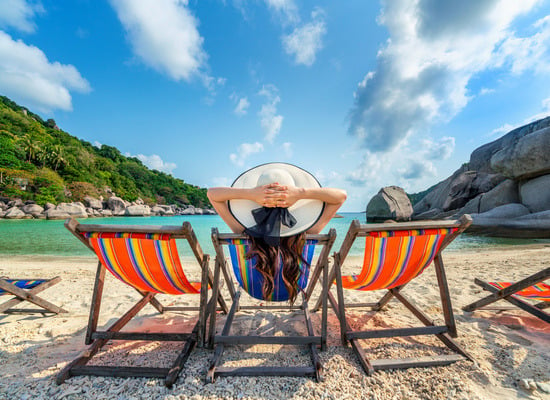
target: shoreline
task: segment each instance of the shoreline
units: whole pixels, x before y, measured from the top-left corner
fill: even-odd
[[[329,311],[328,350],[319,354],[325,366],[325,381],[319,383],[307,378],[263,377],[218,378],[214,384],[204,384],[205,373],[212,354],[211,350],[199,348],[194,351],[172,390],[166,389],[160,380],[141,378],[74,377],[59,387],[54,382],[55,374],[85,349],[84,337],[97,262],[94,256],[5,256],[0,258],[0,275],[25,278],[61,276],[62,282],[40,294],[47,300],[68,310],[68,314],[49,316],[13,314],[0,315],[0,335],[2,346],[0,357],[0,398],[43,398],[86,399],[105,398],[206,399],[296,399],[339,398],[454,399],[550,399],[550,395],[537,386],[550,387],[550,326],[518,309],[497,313],[493,311],[463,312],[461,307],[483,296],[484,292],[472,282],[474,277],[484,279],[499,278],[517,280],[546,267],[550,258],[550,245],[536,244],[444,252],[444,259],[459,335],[456,340],[474,357],[476,363],[462,361],[443,367],[376,372],[373,376],[366,376],[349,348],[340,346],[338,322],[333,312]],[[286,349],[273,345],[239,346],[227,350],[224,359],[237,365],[279,362],[303,362],[306,353],[299,347]],[[107,275],[99,324],[104,326],[127,310],[137,299],[134,290]],[[418,326],[417,320],[395,302],[391,303],[379,314],[350,311],[349,316],[354,325],[370,328]],[[246,335],[252,325],[278,333],[282,330],[303,331],[302,316],[297,314],[260,313],[251,325],[251,313],[243,312],[236,317],[234,328]],[[194,314],[158,313],[151,307],[145,307],[128,329],[158,331],[191,328],[195,320]],[[434,269],[430,269],[403,290],[436,321],[442,320]],[[428,338],[381,339],[363,343],[373,358],[422,349],[439,352],[439,342]],[[131,352],[137,363],[163,365],[180,349],[173,344],[142,346],[136,344]],[[128,351],[128,346],[118,346],[115,341],[103,355],[104,360],[122,361]],[[197,299],[193,296],[163,296],[160,301],[181,305],[194,305]],[[349,273],[361,265],[361,257],[351,257],[344,264],[344,273]],[[346,292],[346,299],[353,301],[371,299],[371,294]],[[311,315],[314,329],[319,329],[320,312]],[[198,279],[199,269],[191,267],[190,279]],[[226,318],[219,316],[216,329],[220,330]],[[243,305],[253,301],[247,296],[243,296]],[[536,389],[523,387],[525,382],[534,384]],[[418,343],[429,344],[418,348]]]

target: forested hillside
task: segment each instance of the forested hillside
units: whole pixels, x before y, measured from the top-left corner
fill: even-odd
[[[199,207],[209,206],[206,190],[186,183],[165,173],[149,169],[137,158],[124,156],[117,148],[105,145],[100,148],[60,130],[53,119],[45,121],[37,115],[18,105],[6,97],[0,96],[0,196],[36,201],[38,204],[81,201],[86,195],[107,198],[113,193],[129,202],[140,198],[147,204],[171,204],[184,205],[189,204]]]

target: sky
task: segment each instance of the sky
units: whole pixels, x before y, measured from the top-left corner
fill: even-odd
[[[550,115],[550,0],[393,0],[389,1],[205,0],[0,0],[0,93],[45,118],[54,118],[60,128],[99,147],[103,144],[117,147],[123,154],[136,157],[146,165],[202,187],[229,185],[244,170],[266,162],[289,162],[313,173],[323,186],[347,189],[348,199],[341,211],[364,211],[369,200],[384,186],[398,185],[410,193],[422,191],[444,179],[469,160],[471,151],[530,121]]]

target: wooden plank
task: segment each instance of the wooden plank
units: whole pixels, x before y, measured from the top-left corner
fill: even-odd
[[[84,375],[89,376],[116,377],[141,377],[164,378],[170,372],[169,368],[136,367],[114,366],[90,366],[86,365],[84,366],[78,366],[71,369],[71,376],[80,376]]]
[[[220,367],[216,369],[215,376],[277,376],[300,377],[307,376],[312,377],[316,377],[316,369],[310,366],[305,366],[303,367]]]
[[[151,341],[186,341],[190,339],[193,335],[190,333],[172,333],[150,332],[114,332],[100,331],[92,333],[92,339],[121,340]]]
[[[440,250],[435,257],[434,262],[442,306],[445,322],[448,328],[449,335],[455,338],[458,336],[456,326],[447,280]]]
[[[307,345],[311,344],[318,345],[322,344],[321,336],[307,336],[299,337],[277,336],[251,336],[242,335],[240,336],[215,336],[214,342],[222,344],[239,345],[273,344],[294,345]]]
[[[449,329],[445,326],[430,326],[426,327],[400,328],[361,331],[356,331],[347,333],[347,339],[368,339],[392,337],[403,337],[423,335],[429,335],[443,333]]]
[[[94,284],[94,289],[93,291],[88,322],[85,338],[85,344],[88,345],[92,343],[91,335],[97,330],[97,326],[98,322],[101,304],[102,295],[104,286],[105,275],[106,269],[99,261],[96,272],[96,278]]]
[[[191,333],[191,338],[187,340],[182,350],[166,375],[165,380],[165,387],[171,388],[173,385],[186,362],[197,343],[197,339],[199,328],[200,330],[199,322],[197,322],[194,327]]]
[[[427,367],[448,365],[455,362],[466,360],[467,358],[458,354],[453,354],[451,355],[430,356],[413,358],[391,359],[380,359],[371,361],[374,370],[402,369],[406,368]]]

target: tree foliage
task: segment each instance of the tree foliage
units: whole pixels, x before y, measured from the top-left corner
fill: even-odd
[[[187,184],[182,180],[165,173],[147,168],[138,158],[124,156],[116,147],[105,145],[98,148],[59,129],[53,119],[44,120],[6,97],[0,96],[0,178],[0,195],[8,197],[17,197],[36,200],[38,203],[81,200],[85,195],[91,195],[108,197],[112,192],[126,200],[133,201],[139,197],[149,204],[157,203],[182,205],[189,204],[199,207],[206,207],[210,205],[206,195],[206,189]],[[19,178],[24,178],[29,183],[23,190]]]

